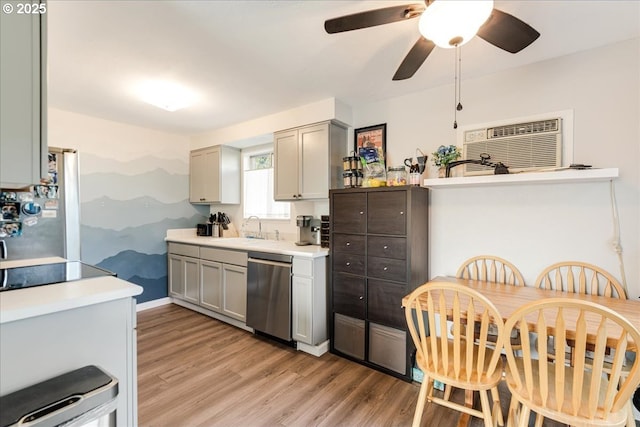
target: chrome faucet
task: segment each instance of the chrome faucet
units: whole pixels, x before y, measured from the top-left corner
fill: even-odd
[[[258,233],[256,237],[261,238],[262,238],[262,228],[261,221],[259,217],[254,215],[250,215],[246,220],[245,224],[248,224],[251,219],[256,219],[258,222]]]

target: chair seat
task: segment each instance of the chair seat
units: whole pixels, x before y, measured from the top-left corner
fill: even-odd
[[[529,396],[525,388],[518,388],[514,380],[510,367],[507,367],[505,380],[511,393],[528,402],[528,406],[535,412],[545,417],[551,418],[559,422],[575,426],[601,426],[624,425],[627,418],[627,412],[625,408],[609,414],[609,416],[603,419],[601,410],[595,419],[584,418],[584,424],[577,423],[576,417],[580,418],[582,414],[588,413],[588,399],[579,399],[580,405],[575,416],[569,415],[572,409],[568,399],[564,399],[564,408],[557,408],[555,397],[557,393],[555,389],[556,379],[556,364],[552,362],[547,362],[547,375],[544,381],[549,385],[549,397],[544,405],[540,393],[541,388],[539,384],[533,387],[533,395]],[[565,397],[573,395],[572,387],[573,383],[574,369],[570,366],[564,365],[564,372],[563,391]],[[603,405],[607,388],[609,383],[608,379],[603,375],[601,379],[600,392],[598,396],[598,408]],[[584,376],[584,383],[589,385],[592,375],[590,370],[579,373]],[[539,365],[535,363],[531,365],[533,378],[539,378]],[[521,359],[516,359],[517,366],[521,373],[524,372],[524,367]]]
[[[419,352],[415,360],[419,368],[424,372],[430,372],[430,378],[447,384],[457,388],[477,390],[488,390],[496,386],[502,380],[502,361],[489,378],[486,374],[494,351],[490,349],[486,350],[484,365],[480,371],[477,370],[477,366],[473,365],[467,377],[466,363],[467,359],[466,354],[466,341],[461,341],[461,348],[459,352],[461,370],[457,375],[454,370],[454,364],[452,355],[454,354],[454,344],[452,340],[448,340],[447,352],[450,356],[444,359],[441,349],[438,355],[439,363],[437,367],[433,365],[433,358],[429,361],[431,362],[428,367]],[[473,360],[478,360],[478,346],[473,344]],[[441,361],[447,360],[446,370]]]

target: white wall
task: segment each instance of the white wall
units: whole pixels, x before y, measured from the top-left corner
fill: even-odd
[[[574,161],[600,167],[618,167],[621,175],[614,182],[619,214],[624,263],[630,296],[636,298],[640,295],[640,173],[640,38],[628,41],[475,79],[462,80],[462,102],[464,109],[457,117],[459,126],[534,115],[570,109],[574,111]],[[619,263],[611,244],[613,233],[612,210],[608,183],[582,184],[531,185],[431,190],[429,275],[453,275],[462,261],[477,254],[496,254],[514,262],[522,272],[527,282],[533,282],[541,269],[551,263],[564,260],[581,260],[597,264],[621,279]],[[429,155],[441,144],[456,144],[456,135],[453,127],[453,84],[354,108],[354,128],[387,122],[387,151],[390,165],[401,164],[405,157],[414,157],[417,147]]]

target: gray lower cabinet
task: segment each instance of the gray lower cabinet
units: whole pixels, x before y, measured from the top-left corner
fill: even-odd
[[[292,336],[295,341],[315,346],[327,340],[326,313],[326,257],[310,258],[294,257],[292,269],[293,274],[292,281]]]
[[[169,295],[173,297],[240,321],[245,323],[246,317],[247,267],[247,252],[206,247],[171,242],[168,246]]]
[[[198,304],[199,300],[199,247],[191,245],[178,244],[170,243],[169,248],[168,262],[169,292],[170,296],[182,299],[189,302]]]

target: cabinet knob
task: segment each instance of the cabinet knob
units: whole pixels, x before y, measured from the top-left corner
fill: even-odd
[[[388,269],[389,268],[385,266],[383,269],[383,271],[387,271]]]
[[[363,296],[359,296],[359,300],[363,300]]]
[[[359,214],[362,215],[365,213],[362,211],[360,211]]]
[[[384,250],[388,249],[388,247],[389,246],[385,245],[383,247]]]
[[[293,196],[293,198],[297,198],[298,197],[295,193]]]
[[[350,266],[352,264],[350,262],[346,262],[346,266]]]
[[[404,215],[404,211],[400,211],[400,215]]]
[[[346,246],[350,246],[350,242],[346,242]]]
[[[302,198],[302,195],[300,194],[298,194],[298,198]]]

